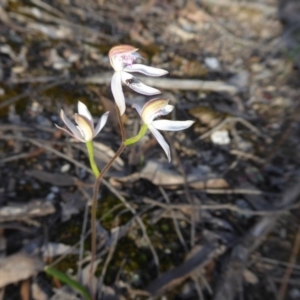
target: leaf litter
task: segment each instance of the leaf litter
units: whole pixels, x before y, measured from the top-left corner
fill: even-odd
[[[298,186],[299,144],[298,104],[299,92],[299,72],[298,33],[293,22],[297,13],[297,1],[279,1],[279,11],[275,0],[255,2],[223,1],[141,1],[126,1],[121,10],[119,1],[60,1],[24,1],[2,0],[0,4],[1,35],[0,44],[0,106],[1,110],[0,143],[0,246],[0,280],[6,297],[12,298],[19,295],[26,300],[29,284],[37,299],[53,299],[80,298],[70,287],[55,283],[43,275],[42,249],[53,249],[46,259],[88,286],[89,248],[89,218],[87,213],[92,193],[91,176],[85,150],[62,136],[54,128],[61,106],[73,115],[77,100],[89,103],[91,114],[100,116],[107,108],[111,97],[108,84],[112,75],[107,57],[110,47],[121,42],[137,45],[146,60],[170,72],[169,78],[142,78],[144,83],[166,90],[176,108],[173,117],[197,119],[194,128],[176,136],[166,133],[165,137],[172,146],[173,165],[167,164],[156,142],[148,134],[141,144],[128,148],[106,176],[100,195],[98,213],[98,264],[94,274],[100,297],[117,299],[162,296],[172,299],[235,299],[238,294],[245,299],[283,299],[284,295],[296,300],[299,294],[298,279],[297,235],[299,224]],[[113,155],[118,146],[119,132],[115,125],[111,123],[97,141],[96,158],[101,166]],[[138,122],[136,113],[129,109],[124,119],[128,136],[135,134]],[[229,138],[226,143],[215,142],[215,134],[226,131]],[[128,89],[124,94],[131,102],[135,96]],[[143,95],[137,101],[146,102]],[[21,282],[17,288],[11,284]]]

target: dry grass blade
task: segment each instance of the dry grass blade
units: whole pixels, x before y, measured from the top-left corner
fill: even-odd
[[[39,7],[43,8],[43,9],[48,11],[49,12],[58,16],[59,17],[64,18],[65,16],[62,12],[48,4],[40,0],[30,0],[32,3]]]
[[[276,215],[262,217],[251,229],[247,235],[243,238],[242,242],[235,246],[233,249],[225,272],[221,278],[215,294],[214,300],[233,300],[238,292],[238,288],[237,283],[242,276],[242,273],[248,260],[249,256],[264,240],[267,235],[274,227],[275,222],[276,222],[282,214],[274,214]],[[294,203],[298,198],[300,194],[300,181],[298,177],[291,187],[287,188],[285,193],[282,195],[281,208],[284,208]]]
[[[226,124],[231,123],[235,124],[239,122],[240,123],[241,123],[250,130],[258,136],[264,137],[266,141],[269,142],[271,141],[270,137],[260,132],[256,127],[246,120],[240,117],[228,117],[222,121],[212,129],[205,133],[199,137],[200,140],[204,139],[208,137],[214,132],[220,129],[226,125]]]
[[[33,90],[29,89],[21,94],[18,95],[11,98],[0,103],[0,109],[15,103],[16,102],[33,94],[34,93],[39,93],[46,90],[65,83],[70,80],[63,78],[60,79],[60,80],[53,82],[36,89],[37,90],[31,91]],[[1,10],[1,5],[0,8]]]
[[[75,177],[66,174],[56,173],[52,173],[40,170],[30,170],[26,172],[28,175],[33,177],[41,181],[49,183],[56,186],[72,186],[76,185],[76,181],[77,181]]]
[[[221,210],[227,210],[248,216],[268,216],[279,215],[284,213],[290,210],[298,208],[300,204],[296,204],[285,207],[287,208],[281,209],[275,209],[267,211],[268,210],[262,211],[253,211],[245,209],[240,208],[237,206],[230,204],[216,204],[212,205],[204,204],[200,205],[180,204],[165,204],[148,198],[144,197],[143,202],[157,206],[159,206],[167,210],[172,210],[176,209],[179,210],[183,210],[188,209],[192,211],[199,210],[206,210],[210,211]]]
[[[113,238],[112,236],[112,242],[110,246],[109,252],[105,261],[104,266],[103,266],[101,275],[99,279],[98,286],[99,284],[99,293],[98,297],[102,298],[102,294],[103,282],[108,266],[112,258],[118,242],[119,236],[119,227],[112,229]]]
[[[293,270],[293,268],[297,260],[297,256],[299,252],[300,244],[300,226],[299,226],[295,241],[294,246],[292,250],[291,257],[290,255],[289,265],[286,270],[283,277],[281,287],[280,285],[279,294],[279,300],[283,300],[285,297],[287,286]]]
[[[0,4],[0,20],[9,27],[10,27],[14,30],[21,33],[26,33],[30,32],[29,30],[20,26],[16,24],[12,21],[7,13]]]
[[[173,211],[173,209],[171,209],[171,213],[175,229],[179,239],[182,245],[185,250],[186,253],[188,250],[187,246],[180,230],[180,228],[177,220]],[[167,194],[164,189],[160,186],[159,185],[159,189],[167,203],[168,204],[170,204],[169,196]]]
[[[24,204],[12,205],[8,205],[0,209],[0,222],[16,221],[28,219],[36,217],[39,217],[48,215],[54,213],[55,209],[53,205],[53,204],[48,201],[37,200],[33,200],[28,203]]]
[[[163,274],[148,285],[146,289],[151,295],[157,296],[167,289],[173,288],[183,282],[186,278],[190,277],[193,273],[206,265],[214,259],[219,256],[225,251],[225,247],[221,247],[216,244],[210,243],[203,245],[199,251],[189,259],[184,262],[179,266]]]
[[[161,78],[151,78],[147,77],[139,76],[144,83],[150,86],[162,89],[172,90],[176,89],[177,90],[201,91],[214,92],[226,92],[231,94],[235,94],[239,91],[235,86],[228,84],[224,82],[214,81],[207,81],[192,79],[183,79]],[[108,84],[112,76],[112,73],[108,72],[100,75],[97,74],[86,78],[78,79],[80,83],[92,84],[90,83],[99,84]]]
[[[158,256],[154,247],[147,233],[147,230],[145,224],[137,213],[134,207],[113,187],[105,180],[102,180],[103,184],[107,187],[108,187],[110,191],[114,193],[117,197],[123,204],[126,208],[128,208],[131,212],[136,218],[136,220],[140,227],[142,231],[144,237],[153,256],[157,271],[158,275],[160,273],[159,268],[160,270],[159,265],[160,265]]]

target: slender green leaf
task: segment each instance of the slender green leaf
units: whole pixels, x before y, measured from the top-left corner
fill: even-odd
[[[54,277],[55,277],[64,283],[68,285],[78,292],[87,300],[91,300],[91,296],[90,296],[88,291],[78,282],[74,280],[64,273],[54,268],[50,267],[45,267],[45,269],[44,269],[46,273]]]

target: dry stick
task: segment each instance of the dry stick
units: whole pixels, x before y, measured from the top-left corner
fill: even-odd
[[[272,150],[271,152],[265,160],[265,166],[269,164],[270,162],[274,157],[285,142],[287,140],[291,133],[293,128],[294,128],[293,125],[297,120],[299,120],[300,105],[297,105],[291,117],[291,120],[288,126],[284,131],[279,138],[276,139],[276,143],[275,144],[272,148]]]
[[[88,214],[89,209],[88,208],[88,203],[86,203],[85,208],[84,214],[84,218],[82,228],[80,239],[79,256],[79,261],[80,263],[78,267],[78,281],[81,282],[82,276],[82,265],[81,263],[83,259],[84,253],[84,248],[85,234],[87,226]]]
[[[265,257],[257,257],[259,258],[254,258],[268,265],[269,264],[274,265],[280,267],[280,266],[285,267],[287,267],[292,266],[294,270],[300,271],[300,265],[298,264],[293,264],[278,260]]]
[[[246,153],[238,150],[232,150],[231,149],[230,154],[236,155],[239,158],[247,160],[251,160],[259,164],[263,164],[265,163],[264,159],[262,159],[250,153]]]
[[[243,209],[238,207],[231,204],[203,204],[199,205],[183,204],[165,204],[148,198],[144,198],[142,202],[147,203],[161,207],[167,210],[172,209],[182,210],[188,208],[192,210],[227,210],[249,216],[271,216],[279,214],[282,214],[289,211],[300,207],[300,203],[295,203],[297,204],[290,205],[283,209],[279,209],[277,208],[272,210],[268,210],[252,211],[247,209]]]
[[[80,244],[81,240],[80,240],[69,248],[59,257],[49,265],[47,266],[52,267],[56,265],[61,261],[70,253],[77,247],[81,245]],[[115,206],[106,213],[99,219],[102,220],[108,215],[112,214],[112,212],[113,212],[121,206],[124,204],[122,203],[119,204]],[[91,229],[90,229],[85,233],[84,238],[85,241],[91,233]]]
[[[297,255],[299,251],[300,245],[300,224],[299,226],[295,242],[294,247],[293,247],[289,262],[290,265],[287,268],[282,279],[282,283],[279,290],[279,300],[283,300],[285,297],[285,295],[287,287],[291,274],[293,270],[293,266],[294,266],[297,260]]]
[[[29,89],[23,93],[9,99],[1,103],[0,104],[0,109],[4,107],[8,106],[22,99],[23,98],[30,96],[32,93],[33,92],[38,93],[46,90],[53,87],[66,83],[70,79],[61,78],[60,79],[54,82],[47,84],[49,85],[44,85],[37,89],[33,91],[29,90]]]
[[[271,276],[267,276],[267,281],[270,287],[272,292],[273,292],[274,298],[274,300],[279,300],[278,291],[277,287],[276,287],[273,279],[271,278],[269,277]]]
[[[184,192],[187,200],[191,205],[195,205],[194,200],[191,196],[189,186],[187,180],[187,175],[182,163],[182,162],[178,155],[176,151],[174,149],[174,153],[176,154],[178,169],[179,171],[183,177],[184,183],[183,181],[184,187]],[[196,215],[194,211],[192,211],[191,216],[191,231],[190,242],[191,248],[194,247],[195,243],[196,229]]]
[[[184,191],[187,199],[190,204],[192,205],[196,204],[194,202],[194,198],[192,198],[190,194],[190,190],[187,181],[187,175],[182,163],[180,159],[178,159],[179,165],[179,170],[183,176],[184,180]],[[191,216],[191,236],[190,238],[191,248],[194,247],[195,243],[196,233],[196,212],[194,211],[192,211]]]
[[[27,33],[32,32],[27,28],[25,28],[16,24],[12,21],[7,13],[4,8],[0,5],[0,21],[9,27],[10,27],[14,30],[21,33]]]
[[[153,256],[154,261],[157,268],[157,272],[158,274],[160,273],[159,268],[160,263],[159,262],[158,256],[152,243],[147,233],[147,230],[144,223],[143,223],[142,219],[138,216],[136,211],[134,207],[129,203],[126,200],[116,189],[103,180],[103,182],[117,197],[121,202],[122,200],[123,205],[130,210],[132,214],[136,217],[136,221],[142,230],[143,236],[148,244],[150,250]]]
[[[51,13],[58,16],[58,17],[65,18],[65,15],[60,11],[54,7],[53,7],[50,5],[40,0],[30,0],[34,5],[38,6]]]
[[[171,213],[175,229],[179,239],[186,253],[188,250],[188,249],[184,239],[180,230],[180,228],[175,216],[174,211],[175,210],[171,209]],[[170,204],[170,200],[169,197],[165,191],[162,186],[158,186],[161,193],[168,204]]]
[[[140,76],[145,84],[158,88],[162,89],[175,90],[173,89],[180,90],[189,90],[187,91],[194,90],[192,91],[198,90],[211,92],[226,92],[231,94],[235,94],[239,91],[235,86],[228,84],[224,82],[216,81],[207,81],[192,79],[182,79],[166,78],[162,78],[148,77]],[[78,83],[87,84],[106,84],[110,82],[112,76],[112,72],[106,72],[104,73],[98,74],[84,78],[78,78],[77,81]]]
[[[102,270],[101,276],[99,281],[100,285],[99,297],[101,300],[102,296],[102,289],[104,277],[106,273],[107,269],[108,266],[112,258],[118,242],[118,238],[119,232],[118,227],[114,236],[113,234],[113,238],[111,246]]]
[[[93,279],[92,281],[93,275],[93,266],[96,256],[96,244],[97,246],[96,239],[96,220],[97,202],[98,192],[100,187],[101,181],[103,178],[105,174],[111,166],[117,157],[119,157],[125,148],[126,146],[122,143],[118,150],[103,169],[100,175],[96,179],[93,191],[93,195],[91,217],[91,223],[92,230],[91,234],[92,252],[91,262],[90,273],[90,284],[91,284],[90,288],[92,296],[94,297],[93,292]],[[120,122],[120,126],[122,126],[121,124]],[[119,111],[118,114],[119,116]]]
[[[263,137],[268,141],[271,141],[269,137],[266,135],[260,132],[256,127],[246,120],[240,117],[227,117],[218,124],[215,127],[201,135],[199,138],[199,141],[208,137],[214,132],[220,129],[225,125],[228,123],[235,123],[239,122],[243,124],[244,126],[248,128],[252,131],[257,135]]]
[[[275,214],[271,216],[265,216],[255,223],[254,225],[245,236],[241,242],[234,247],[227,263],[226,270],[220,279],[213,300],[231,300],[235,299],[237,292],[237,282],[242,275],[250,254],[258,248],[269,233],[273,229],[281,214]],[[292,204],[300,197],[300,178],[297,178],[286,190],[282,196],[280,208],[283,209]]]
[[[192,275],[191,278],[193,281],[195,285],[195,287],[198,297],[198,299],[203,300],[204,300],[204,296],[200,285],[199,282],[198,276],[196,275]]]

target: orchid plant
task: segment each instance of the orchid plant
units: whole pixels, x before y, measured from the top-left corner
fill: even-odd
[[[114,71],[111,81],[111,89],[116,105],[116,110],[122,135],[122,142],[119,149],[105,167],[100,172],[94,160],[93,145],[93,140],[99,133],[106,123],[108,118],[109,112],[104,113],[94,128],[93,118],[85,104],[78,102],[78,114],[75,115],[76,126],[69,120],[63,110],[61,110],[60,116],[64,124],[67,126],[68,130],[57,125],[56,126],[78,141],[86,144],[88,152],[91,168],[96,178],[94,186],[91,223],[92,225],[92,247],[91,270],[91,277],[96,254],[96,216],[98,192],[102,178],[117,157],[122,153],[126,146],[131,145],[141,140],[149,129],[163,149],[170,163],[171,160],[170,147],[162,135],[158,130],[177,131],[187,129],[195,122],[191,120],[181,121],[175,121],[164,119],[156,120],[156,118],[169,114],[175,107],[169,104],[169,99],[159,98],[150,100],[142,107],[138,104],[134,104],[133,106],[141,117],[142,125],[139,132],[136,136],[126,139],[124,126],[120,117],[126,112],[126,104],[125,97],[123,92],[122,83],[128,86],[136,92],[146,95],[158,95],[160,91],[144,84],[130,73],[137,72],[149,76],[162,76],[169,73],[165,70],[148,66],[134,62],[138,59],[143,58],[137,53],[138,49],[129,45],[119,45],[114,47],[110,50],[108,55]]]

